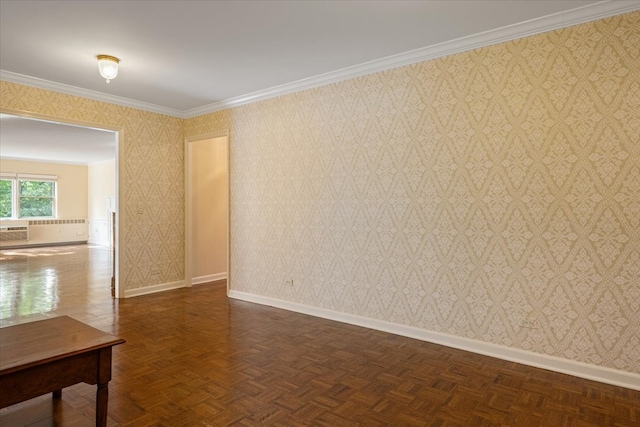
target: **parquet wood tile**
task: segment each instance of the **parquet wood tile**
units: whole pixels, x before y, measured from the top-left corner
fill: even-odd
[[[114,348],[108,426],[371,426],[551,426],[608,426],[617,427],[640,426],[640,392],[564,375],[394,335],[230,299],[225,296],[224,281],[112,302],[109,292],[109,278],[81,270],[102,262],[84,262],[62,261],[59,268],[75,271],[56,271],[56,303],[37,295],[40,305],[26,305],[16,296],[2,306],[2,326],[64,313],[126,340],[127,344]],[[63,390],[63,399],[56,404],[46,395],[0,410],[0,426],[93,426],[95,407],[95,388],[83,383]],[[9,270],[10,274],[0,276],[1,295],[26,289],[19,282],[23,274],[42,278],[37,268],[56,269],[52,259],[85,252],[89,260],[93,258],[91,247],[46,252],[46,262],[39,260],[35,250],[27,262],[2,255],[0,273]],[[37,280],[29,283],[29,289],[36,288]],[[105,263],[104,254],[94,254]]]

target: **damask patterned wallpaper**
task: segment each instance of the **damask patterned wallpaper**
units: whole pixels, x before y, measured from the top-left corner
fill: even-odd
[[[53,118],[78,120],[99,125],[112,126],[124,129],[124,163],[118,166],[123,169],[124,181],[119,184],[124,196],[124,206],[119,206],[123,240],[119,242],[123,255],[120,276],[121,285],[127,290],[184,280],[184,149],[183,120],[167,116],[2,81],[0,85],[0,105],[4,108],[47,115]]]
[[[640,374],[640,11],[628,14],[379,73],[187,120],[186,136],[231,129],[231,289],[474,339]]]
[[[123,282],[126,290],[184,280],[184,137],[231,129],[231,283],[234,290],[300,303],[636,373],[640,371],[640,35],[640,11],[610,18],[185,120],[5,82],[0,82],[0,106],[7,108],[124,128],[123,235]]]

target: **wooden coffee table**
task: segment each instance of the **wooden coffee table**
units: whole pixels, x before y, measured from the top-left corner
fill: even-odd
[[[97,385],[96,412],[96,426],[105,426],[107,419],[108,395],[108,383],[111,378],[111,367],[112,347],[126,341],[96,329],[67,316],[63,316],[49,319],[0,328],[0,409],[53,391],[53,398],[61,398],[61,389],[81,382]]]

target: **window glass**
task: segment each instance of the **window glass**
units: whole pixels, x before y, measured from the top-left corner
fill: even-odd
[[[54,217],[54,212],[55,181],[20,180],[19,198],[20,212],[20,217]]]
[[[0,182],[0,218],[11,218],[13,213],[12,204],[12,188],[13,180],[8,180],[2,179]]]

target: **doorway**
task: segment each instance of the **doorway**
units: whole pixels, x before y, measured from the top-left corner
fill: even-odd
[[[91,172],[98,177],[102,169],[112,169],[108,179],[113,180],[110,193],[99,197],[101,204],[100,210],[95,210],[96,203],[87,193],[87,204],[84,211],[73,206],[73,194],[62,201],[62,182],[59,183],[57,202],[57,214],[52,221],[37,221],[41,229],[50,222],[57,227],[55,233],[61,233],[66,226],[77,221],[87,222],[86,235],[82,236],[78,231],[72,230],[73,236],[78,236],[77,241],[88,240],[90,246],[95,245],[96,230],[92,228],[92,211],[104,211],[105,233],[107,246],[112,240],[120,241],[117,235],[121,227],[118,209],[121,205],[119,184],[121,180],[121,172],[119,167],[123,144],[122,129],[98,124],[7,109],[2,108],[1,114],[3,121],[3,159],[10,158],[21,159],[34,165],[67,165],[71,163],[84,164],[87,168],[85,189],[89,192]],[[115,255],[109,257],[113,279],[104,281],[107,293],[113,285],[115,297],[122,298],[124,292],[120,285],[122,278],[120,272],[120,247],[115,247]],[[42,141],[43,145],[34,142],[29,144],[28,139],[20,140],[16,147],[9,149],[9,132],[4,132],[13,127],[6,124],[5,119],[18,123],[19,130],[34,141]],[[112,228],[107,226],[111,221],[110,211],[116,211],[116,236],[111,236]],[[53,241],[29,239],[29,244],[49,245],[58,243]],[[56,143],[55,136],[60,132],[60,139]],[[29,128],[37,129],[29,136]],[[69,178],[75,182],[82,181],[77,178]],[[67,191],[78,193],[77,189]],[[98,160],[100,155],[107,156]]]
[[[185,255],[185,283],[189,286],[226,279],[227,290],[229,286],[229,141],[228,131],[188,138],[185,143],[186,224]]]

